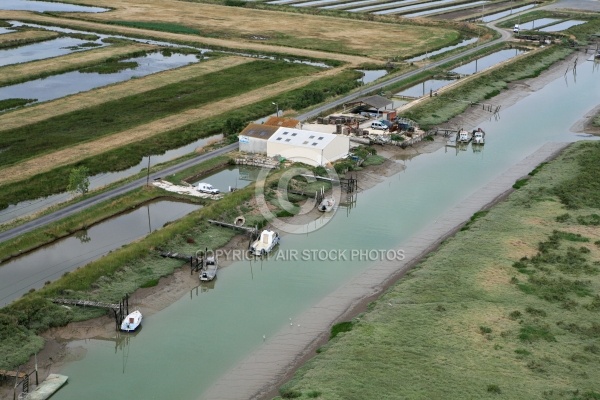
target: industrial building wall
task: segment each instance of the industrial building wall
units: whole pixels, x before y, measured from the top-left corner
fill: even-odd
[[[348,155],[350,147],[350,142],[349,137],[342,135],[336,135],[333,141],[330,142],[325,148],[323,154],[326,162],[333,162]]]
[[[259,139],[246,136],[244,140],[240,140],[239,145],[239,151],[243,152],[255,154],[267,154],[267,141],[263,139]]]
[[[295,162],[301,162],[313,166],[317,166],[321,164],[321,149],[314,149],[269,141],[267,145],[267,156],[272,157],[278,155]]]

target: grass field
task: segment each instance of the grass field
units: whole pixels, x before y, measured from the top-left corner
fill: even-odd
[[[265,85],[292,77],[316,72],[317,68],[306,65],[257,60],[257,61],[233,67],[214,73],[193,77],[184,81],[124,98],[57,117],[24,127],[3,132],[0,138],[0,146],[3,156],[0,162],[0,167],[9,165],[53,151],[131,128],[135,126],[188,110],[212,102],[237,95]]]
[[[505,201],[473,221],[468,228],[456,234],[369,307],[369,311],[352,320],[351,331],[338,334],[281,389],[282,398],[365,399],[487,399],[496,398],[519,399],[600,399],[600,317],[600,226],[600,187],[588,184],[590,177],[599,171],[596,160],[600,157],[600,145],[590,142],[574,144],[557,160],[544,165],[528,182]]]
[[[333,74],[314,77],[309,76],[277,83],[274,88],[269,86],[238,96],[235,103],[228,100],[211,104],[198,110],[178,115],[179,121],[162,124],[156,128],[147,126],[138,130],[142,136],[138,139],[132,132],[107,138],[106,142],[99,140],[60,152],[56,152],[47,157],[39,157],[33,160],[4,170],[5,175],[0,175],[0,181],[14,181],[1,186],[0,197],[0,209],[23,199],[33,199],[66,190],[70,168],[80,163],[87,166],[92,174],[108,171],[118,171],[139,163],[142,157],[148,154],[158,154],[167,150],[185,145],[197,139],[224,132],[224,125],[228,120],[251,121],[272,112],[272,101],[276,101],[281,107],[299,108],[311,105],[313,100],[320,101],[326,97],[314,98],[315,92],[321,96],[332,97],[346,92],[357,85],[358,72],[352,71],[337,72],[332,70],[327,70]],[[118,147],[115,142],[124,144]]]
[[[140,27],[159,22],[168,26],[163,28],[173,32],[174,26],[198,32],[204,37],[226,39],[243,43],[261,43],[270,45],[364,56],[382,60],[388,59],[392,56],[418,54],[423,47],[434,48],[456,41],[461,34],[456,27],[430,26],[420,26],[412,22],[389,24],[295,13],[253,9],[192,2],[178,2],[176,10],[168,3],[157,0],[144,1],[136,0],[125,3],[112,0],[93,0],[93,5],[116,8],[114,12],[83,15],[79,14],[84,18],[99,21],[119,21],[129,24],[135,21]]]
[[[401,115],[416,121],[425,129],[440,124],[461,113],[470,107],[470,103],[476,103],[493,97],[506,88],[509,82],[536,76],[556,62],[566,57],[573,52],[570,48],[562,47],[548,47],[522,56],[512,62],[488,72],[467,79],[451,90],[420,104],[416,105],[405,111]]]

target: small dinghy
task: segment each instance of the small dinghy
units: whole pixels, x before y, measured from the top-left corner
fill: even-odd
[[[121,327],[121,331],[132,332],[136,330],[141,324],[142,320],[142,313],[138,310],[136,310],[126,316],[122,322]]]

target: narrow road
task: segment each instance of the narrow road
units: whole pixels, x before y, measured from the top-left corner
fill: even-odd
[[[58,221],[79,212],[91,206],[101,202],[121,195],[146,184],[148,178],[144,177],[128,183],[116,188],[102,193],[77,203],[72,204],[64,208],[52,213],[33,220],[9,230],[0,233],[0,241],[4,241],[9,240],[47,224]],[[211,152],[203,154],[150,175],[150,180],[176,173],[186,169],[196,164],[230,152],[238,148],[238,143],[234,143]]]
[[[82,211],[91,206],[120,195],[146,184],[147,178],[141,178],[124,185],[71,205],[52,213],[33,220],[4,232],[0,232],[0,241],[6,241],[50,223],[56,222],[64,218]],[[426,71],[473,53],[479,50],[507,40],[512,34],[493,25],[499,21],[494,21],[486,25],[501,34],[500,38],[480,46],[475,47],[446,58],[439,60],[410,72],[395,77],[383,82],[367,87],[368,92],[376,91],[390,85],[413,76],[421,72]],[[151,180],[179,172],[196,164],[222,155],[238,148],[238,143],[233,143],[217,150],[203,154],[161,171],[150,175]],[[340,106],[362,96],[362,92],[350,94],[300,115],[296,118],[302,121],[312,118],[329,109]]]

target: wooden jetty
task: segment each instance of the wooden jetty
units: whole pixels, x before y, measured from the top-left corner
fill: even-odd
[[[167,258],[171,258],[183,260],[188,260],[193,256],[177,252],[173,252],[167,251],[168,252],[164,252],[160,253],[161,256]]]
[[[113,311],[115,319],[116,326],[116,330],[120,330],[121,323],[125,317],[129,314],[128,303],[129,295],[126,293],[122,300],[118,303],[107,303],[89,300],[75,299],[67,299],[63,298],[51,299],[52,302],[58,304],[79,306],[86,307],[92,307],[103,308],[108,309]]]
[[[204,266],[204,261],[202,251],[199,257],[197,252],[197,255],[195,256],[177,252],[164,251],[160,253],[161,257],[178,259],[187,261],[189,260],[191,272],[190,273],[192,274],[201,270]]]
[[[110,309],[119,308],[119,304],[113,303],[106,303],[88,300],[57,298],[59,299],[52,299],[52,303],[67,305],[73,305],[85,307],[112,308]]]
[[[24,372],[16,371],[11,371],[0,369],[0,377],[9,378],[15,378],[22,379],[29,375]]]
[[[254,227],[246,227],[234,224],[209,219],[208,222],[211,224],[219,226],[226,227],[234,229],[238,229],[247,232],[251,234],[255,234],[259,231]]]

